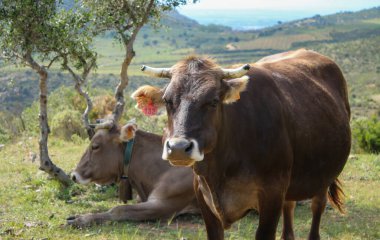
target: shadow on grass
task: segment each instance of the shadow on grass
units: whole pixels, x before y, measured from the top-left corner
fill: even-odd
[[[183,215],[168,221],[124,222],[112,222],[97,226],[93,226],[89,228],[75,231],[95,232],[101,230],[102,233],[129,236],[130,239],[149,239],[153,237],[160,239],[178,239],[181,237],[192,239],[206,239],[206,232],[201,215]],[[323,216],[320,230],[322,239],[380,239],[380,227],[379,223],[380,215],[380,208],[376,207],[365,207],[354,205],[349,203],[347,207],[347,215],[342,215],[336,210],[330,208],[326,210]],[[247,216],[234,224],[230,229],[225,231],[225,239],[253,239],[258,225],[258,214],[252,210]],[[295,232],[297,239],[306,239],[310,230],[311,222],[311,212],[308,204],[301,206],[297,206],[295,213]],[[282,224],[281,219],[277,232],[277,238],[281,235]]]

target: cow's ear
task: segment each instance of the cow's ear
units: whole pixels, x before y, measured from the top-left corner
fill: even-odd
[[[240,99],[240,93],[245,90],[248,82],[249,78],[248,76],[242,76],[244,77],[228,80],[223,80],[225,83],[227,87],[227,90],[223,98],[223,103],[230,104],[228,103],[232,103]]]
[[[135,133],[137,129],[137,125],[134,123],[128,123],[122,127],[120,132],[120,136],[119,137],[122,142],[126,142],[134,138],[135,137]]]
[[[164,106],[164,102],[162,98],[163,94],[163,90],[157,87],[149,86],[148,84],[137,89],[131,96],[131,97],[137,101],[136,108],[138,109],[146,115],[149,116],[155,115],[158,111],[158,109]]]

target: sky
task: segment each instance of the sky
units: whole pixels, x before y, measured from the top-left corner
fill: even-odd
[[[202,9],[229,9],[233,10],[242,9],[269,10],[298,10],[314,10],[317,12],[321,12],[353,11],[376,6],[380,6],[380,0],[201,0],[195,4],[189,4],[185,6],[181,7],[180,12],[181,10],[188,11]]]

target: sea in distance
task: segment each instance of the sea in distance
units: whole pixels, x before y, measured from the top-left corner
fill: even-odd
[[[199,9],[179,9],[180,13],[190,18],[195,20],[199,23],[204,25],[213,24],[228,26],[236,30],[246,30],[259,29],[267,27],[273,26],[281,22],[286,22],[314,16],[318,14],[324,15],[329,14],[334,12],[326,12],[318,13],[317,11],[309,10],[302,11],[298,10],[269,10],[235,10],[237,9],[229,10],[219,9],[215,10]]]

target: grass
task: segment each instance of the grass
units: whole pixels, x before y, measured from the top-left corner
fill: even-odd
[[[238,48],[243,50],[256,49],[268,49],[285,50],[291,48],[292,44],[296,42],[301,42],[321,40],[325,40],[326,39],[322,36],[314,36],[310,34],[298,34],[294,35],[284,35],[278,36],[264,37],[258,38],[254,40],[241,42],[237,43]]]
[[[104,211],[119,204],[116,195],[116,187],[97,188],[93,185],[87,186],[81,186],[75,185],[68,189],[61,189],[55,181],[48,179],[45,173],[38,171],[38,163],[31,161],[29,156],[31,152],[37,151],[37,139],[24,137],[17,142],[6,146],[0,151],[0,239],[154,239],[179,239],[183,237],[190,239],[205,239],[206,235],[202,219],[198,216],[185,216],[172,220],[170,224],[166,221],[156,221],[139,223],[127,222],[113,222],[84,229],[76,229],[65,226],[65,219],[69,216],[82,213]],[[321,228],[322,239],[380,239],[380,193],[379,189],[380,177],[380,156],[362,154],[351,156],[341,176],[346,194],[346,201],[347,215],[342,215],[329,207],[323,217]],[[52,138],[50,142],[50,154],[54,162],[68,172],[74,168],[86,146],[87,141],[77,143],[67,142]],[[235,224],[226,232],[226,239],[252,239],[258,224],[258,216],[253,212]],[[311,214],[307,203],[296,207],[295,229],[298,239],[306,239],[311,223]],[[281,226],[279,226],[277,235],[279,239]]]

